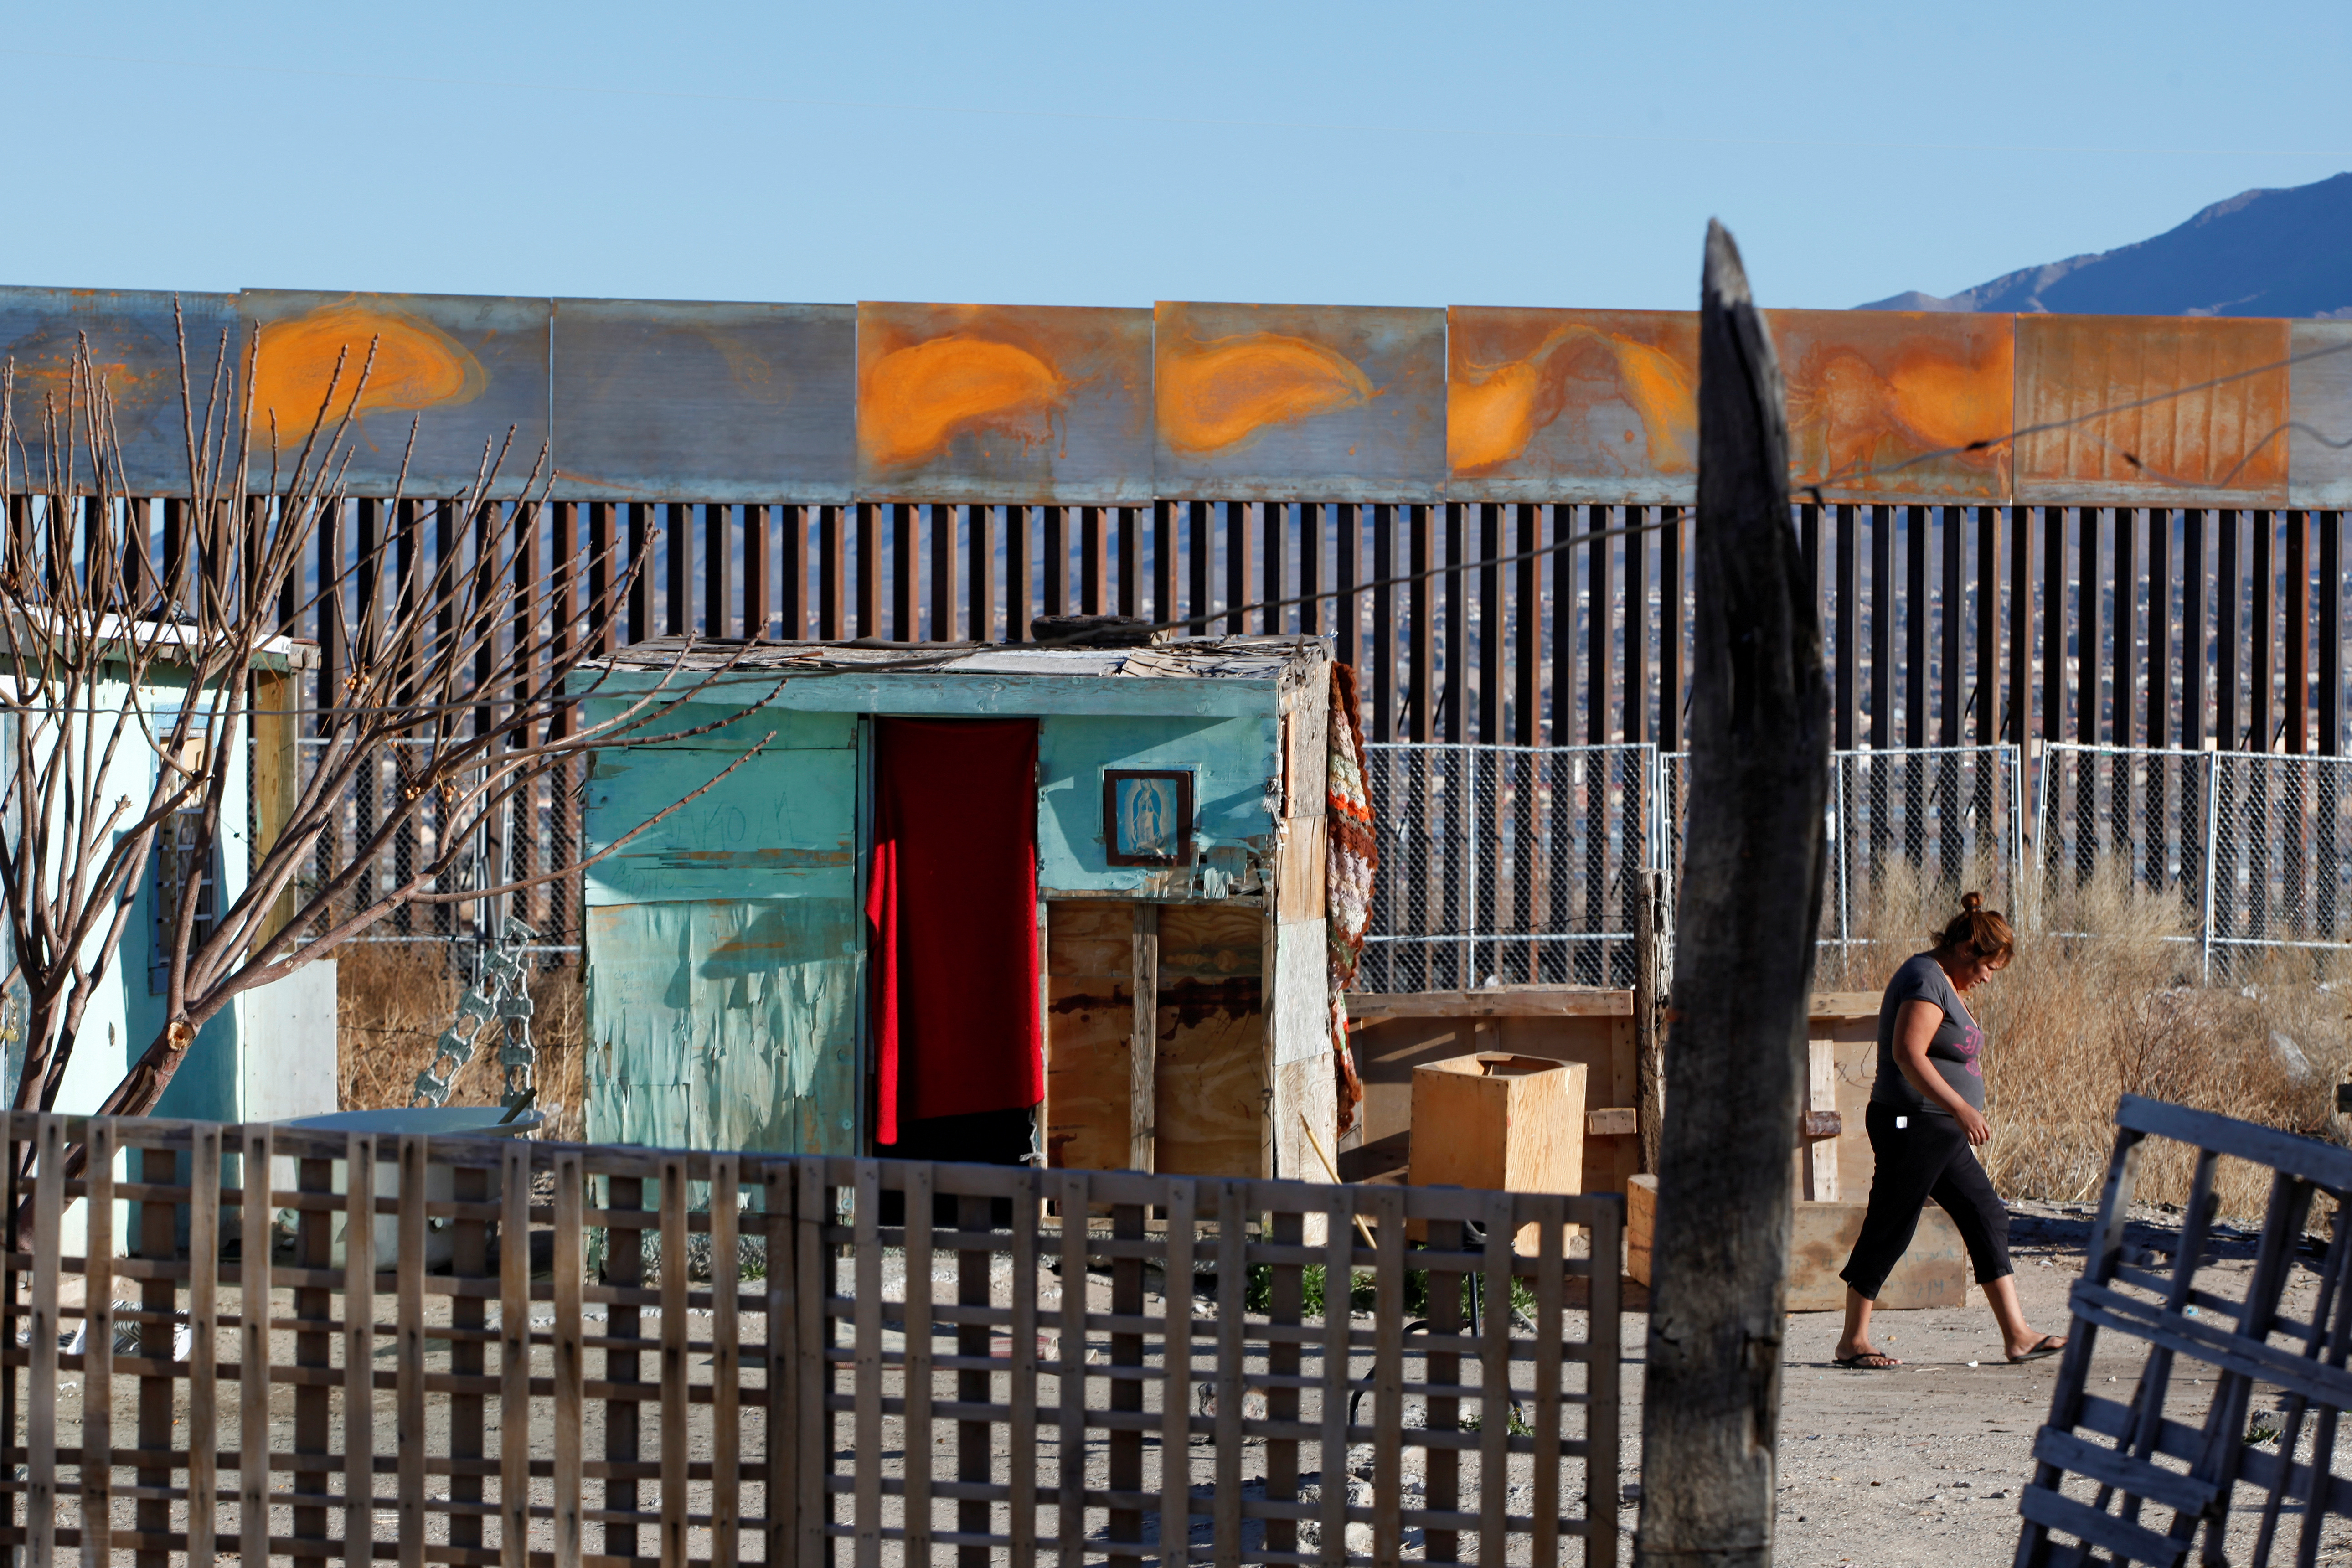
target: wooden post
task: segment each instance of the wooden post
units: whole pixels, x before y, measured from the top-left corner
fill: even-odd
[[[1159,906],[1139,902],[1133,909],[1132,970],[1132,1021],[1130,1036],[1130,1144],[1129,1167],[1149,1173],[1155,1168],[1156,1106],[1155,1097],[1159,945]]]
[[[1783,1309],[1793,1202],[1789,1163],[1805,1094],[1807,1016],[1822,875],[1829,716],[1818,620],[1788,501],[1785,417],[1780,371],[1730,236],[1710,225],[1702,294],[1699,466],[1686,847],[1676,930],[1675,1114],[1662,1130],[1643,1425],[1643,1492],[1637,1563],[1764,1568],[1772,1559]]]
[[[1640,873],[1633,1007],[1636,1068],[1636,1119],[1642,1173],[1657,1173],[1664,1123],[1664,1079],[1663,1055],[1668,986],[1664,874],[1657,870]]]
[[[297,711],[300,691],[295,673],[269,671],[254,676],[251,730],[254,749],[251,778],[256,831],[252,852],[257,857],[273,847],[292,816],[300,792],[299,750],[300,721]],[[268,910],[257,935],[257,942],[270,940],[293,917],[296,891],[290,884]]]

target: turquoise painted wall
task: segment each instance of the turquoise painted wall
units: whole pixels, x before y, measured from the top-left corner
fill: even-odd
[[[911,674],[761,681],[751,709],[698,702],[652,726],[667,731],[712,723],[711,731],[662,746],[602,752],[592,773],[583,818],[592,854],[706,783],[769,734],[765,747],[704,795],[587,871],[588,1136],[604,1142],[839,1153],[857,1152],[865,1092],[856,1068],[863,1015],[863,867],[857,715],[1040,718],[1040,885],[1058,894],[1141,892],[1155,872],[1108,865],[1101,820],[1102,770],[1117,766],[1194,770],[1195,841],[1215,875],[1237,882],[1270,843],[1280,764],[1275,681]],[[620,672],[585,709],[591,724],[620,714],[639,672]]]
[[[856,1064],[864,937],[856,860],[857,760],[853,716],[762,713],[690,745],[601,752],[591,775],[583,823],[593,854],[735,765],[711,788],[586,870],[589,1003],[588,1136],[601,1142],[836,1153],[854,1149],[859,1106]],[[774,737],[756,753],[745,748],[772,730]]]
[[[1263,855],[1271,840],[1275,803],[1268,783],[1279,783],[1278,724],[1270,699],[1264,715],[1240,718],[1053,715],[1041,720],[1039,844],[1041,886],[1061,892],[1114,893],[1139,891],[1155,873],[1144,868],[1108,865],[1102,817],[1102,773],[1108,768],[1179,768],[1193,772],[1195,847],[1222,875],[1237,879],[1251,854]]]

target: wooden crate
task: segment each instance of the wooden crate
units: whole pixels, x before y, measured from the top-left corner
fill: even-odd
[[[1638,1140],[1632,1135],[1631,1113],[1635,1100],[1632,991],[1532,985],[1491,987],[1464,992],[1349,994],[1351,1042],[1366,1093],[1354,1130],[1340,1142],[1339,1174],[1350,1181],[1400,1181],[1408,1178],[1413,1074],[1420,1066],[1477,1052],[1498,1052],[1585,1064],[1587,1124],[1580,1192],[1620,1191],[1638,1163]],[[1622,1110],[1623,1136],[1593,1126],[1595,1110]]]
[[[1866,1206],[1863,1202],[1798,1202],[1792,1232],[1787,1307],[1790,1311],[1840,1310],[1843,1306],[1846,1287],[1839,1275],[1858,1236]],[[1930,1203],[1925,1209],[1912,1244],[1881,1289],[1876,1306],[1882,1310],[1964,1306],[1970,1275],[1968,1255],[1956,1227],[1943,1210]],[[1656,1178],[1643,1174],[1634,1178],[1627,1189],[1626,1274],[1645,1286],[1651,1282],[1656,1197]]]
[[[1585,1065],[1499,1052],[1482,1052],[1420,1065],[1413,1069],[1410,1184],[1567,1194],[1581,1191],[1587,1070]],[[1522,1245],[1532,1245],[1532,1236],[1522,1236]]]

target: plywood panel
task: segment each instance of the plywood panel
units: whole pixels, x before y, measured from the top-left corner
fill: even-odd
[[[1160,495],[1231,500],[1296,498],[1363,501],[1427,501],[1442,492],[1445,421],[1445,317],[1437,310],[1162,302],[1154,309],[1155,479]]]
[[[1047,973],[1056,976],[1097,976],[1120,979],[1130,974],[1134,917],[1132,906],[1123,901],[1088,900],[1058,900],[1047,905]]]
[[[1791,487],[1818,486],[1828,499],[1905,496],[2000,501],[2010,495],[2011,447],[2004,439],[2014,425],[2014,317],[1993,314],[1772,310],[1769,321],[1786,381]]]
[[[1447,314],[1447,493],[1450,498],[1497,501],[1690,502],[1695,497],[1696,446],[1697,317],[1686,312],[1454,307]]]
[[[1129,1068],[1132,1009],[1129,986],[1108,976],[1053,975],[1047,980],[1047,1154],[1052,1166],[1116,1170],[1128,1166],[1129,1151]],[[1049,940],[1049,953],[1060,944]]]
[[[547,299],[260,290],[243,290],[237,303],[248,340],[254,342],[253,437],[266,455],[272,416],[288,461],[317,423],[331,385],[337,387],[327,416],[335,420],[357,402],[349,477],[352,494],[385,497],[400,485],[410,497],[465,494],[489,456],[505,449],[495,493],[510,498],[522,492],[551,435],[549,406],[551,307]],[[375,343],[375,367],[362,387],[358,373]],[[334,380],[338,358],[348,351],[347,369],[339,384]]]
[[[1215,982],[1179,978],[1163,989],[1155,1089],[1158,1110],[1158,1156],[1163,1173],[1260,1177],[1271,1174],[1267,1116],[1271,1089],[1262,1001],[1255,978]]]
[[[8,455],[38,483],[48,484],[53,471],[42,434],[45,405],[65,406],[79,340],[88,334],[93,364],[112,402],[124,488],[133,493],[187,493],[190,481],[173,294],[158,291],[0,287],[0,358],[15,361],[16,431],[25,453]],[[199,421],[227,332],[225,395],[232,408],[244,365],[234,295],[193,293],[176,296],[186,324],[187,358]],[[89,475],[84,471],[76,488],[87,490]]]
[[[2276,503],[2286,500],[2289,322],[2245,318],[2170,318],[2030,315],[2017,320],[2017,419],[2023,429],[2016,458],[2016,499],[2029,503],[2182,506]]]
[[[1263,963],[1262,946],[1263,910],[1253,904],[1204,903],[1163,907],[1160,926],[1160,972],[1164,989],[1178,979],[1215,980],[1260,974]]]
[[[561,494],[593,499],[838,504],[854,490],[856,310],[850,306],[559,299],[553,305],[553,410]]]
[[[1261,987],[1257,974],[1262,914],[1252,907],[1189,906],[1163,908],[1155,1092],[1158,1167],[1174,1174],[1268,1175],[1268,1090]],[[1072,1168],[1123,1169],[1129,1158],[1132,909],[1124,901],[1072,901],[1049,904],[1047,1052],[1050,1163]]]
[[[860,493],[969,502],[1141,503],[1151,500],[1152,315],[1148,310],[865,302],[857,307],[857,448]]]

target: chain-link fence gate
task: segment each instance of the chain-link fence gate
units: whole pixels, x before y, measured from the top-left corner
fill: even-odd
[[[1623,986],[1632,984],[1638,872],[1657,867],[1658,823],[1657,752],[1647,744],[1555,748],[1436,743],[1377,743],[1365,748],[1381,858],[1358,988],[1380,993],[1470,988],[1490,984],[1573,984]]]
[[[2178,922],[2172,940],[2197,944],[2201,977],[2229,973],[2236,955],[2252,949],[2340,947],[2352,931],[2352,757],[2129,748],[2054,742],[2044,748],[2037,791],[2038,862],[2053,917],[2061,927],[2097,918],[2089,901],[2066,898],[2088,889],[2113,896],[2176,900]]]

